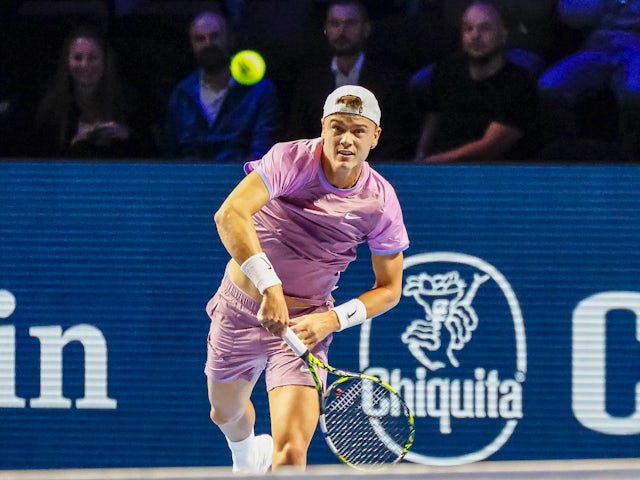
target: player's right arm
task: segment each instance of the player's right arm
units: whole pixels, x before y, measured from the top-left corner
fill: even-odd
[[[242,179],[227,197],[215,214],[214,218],[220,239],[232,258],[240,265],[250,257],[262,251],[258,237],[251,217],[262,208],[269,201],[269,193],[266,186],[258,173],[254,171]]]
[[[259,241],[252,218],[269,200],[269,191],[258,173],[254,171],[245,177],[231,192],[214,215],[214,218],[219,236],[224,246],[231,256],[235,265],[230,266],[235,275],[244,275],[239,266],[252,257],[262,252],[262,248]],[[267,287],[262,294],[261,307],[258,313],[258,319],[265,328],[276,335],[280,336],[284,335],[288,321],[288,312],[281,284]],[[257,288],[252,288],[247,293],[254,297],[261,298]],[[252,284],[248,278],[244,277],[242,282],[238,282],[240,287]]]

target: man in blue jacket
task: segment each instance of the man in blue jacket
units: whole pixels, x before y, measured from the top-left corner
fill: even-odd
[[[243,162],[261,158],[275,142],[280,127],[281,111],[275,87],[272,82],[265,78],[255,84],[248,86],[237,83],[231,75],[229,64],[231,53],[231,36],[226,18],[217,12],[207,11],[197,15],[190,24],[189,37],[192,49],[198,68],[178,84],[170,95],[161,142],[162,153],[165,157],[218,162]]]

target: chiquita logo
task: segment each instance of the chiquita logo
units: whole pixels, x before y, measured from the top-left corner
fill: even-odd
[[[405,258],[403,296],[399,305],[387,315],[362,325],[360,344],[360,369],[386,380],[400,392],[416,417],[416,441],[406,460],[427,465],[455,465],[483,460],[498,451],[510,438],[523,414],[523,385],[526,375],[526,339],[523,319],[517,298],[505,276],[493,266],[479,258],[456,252],[435,252],[415,255]]]

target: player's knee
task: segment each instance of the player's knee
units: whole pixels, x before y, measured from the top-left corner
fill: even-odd
[[[211,407],[210,412],[210,418],[212,422],[219,426],[235,422],[241,418],[243,412],[241,411],[228,410],[224,409]]]
[[[307,448],[294,442],[288,442],[280,448],[275,449],[273,462],[274,468],[278,466],[300,466],[304,467],[306,465],[307,457]]]

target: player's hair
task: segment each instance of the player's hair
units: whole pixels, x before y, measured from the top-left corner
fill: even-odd
[[[336,104],[342,104],[349,108],[357,109],[359,111],[363,111],[363,104],[361,98],[353,95],[345,95],[340,97],[336,100]]]

